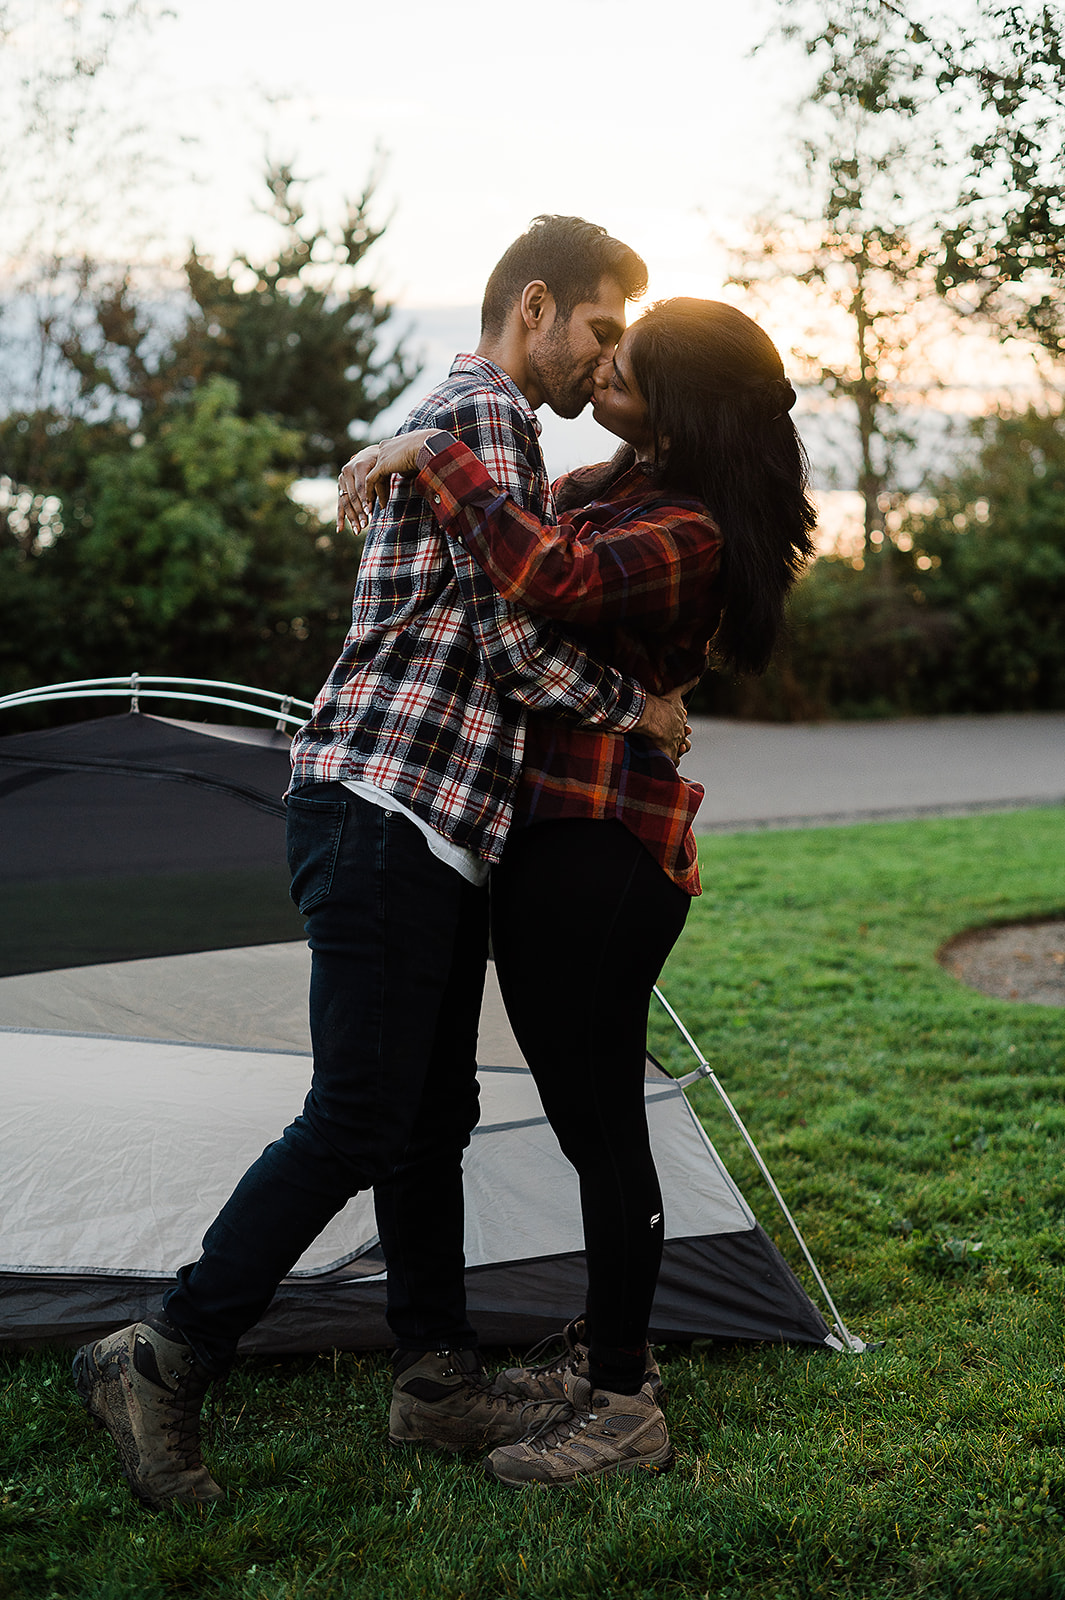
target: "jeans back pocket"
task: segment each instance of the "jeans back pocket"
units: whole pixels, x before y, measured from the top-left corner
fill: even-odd
[[[301,797],[298,792],[289,796],[287,802],[287,858],[291,877],[290,894],[301,914],[307,914],[327,898],[331,890],[347,809],[345,801],[327,801]]]

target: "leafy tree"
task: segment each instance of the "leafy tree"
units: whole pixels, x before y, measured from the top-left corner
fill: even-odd
[[[188,396],[193,386],[188,362],[181,352],[183,334],[171,335],[161,323],[157,307],[139,299],[129,268],[113,278],[87,258],[79,262],[75,274],[77,315],[55,331],[57,353],[66,365],[69,382],[64,410],[72,417],[111,425],[118,440],[125,442],[130,430],[151,430],[165,414],[168,407]]]
[[[927,373],[915,369],[914,342],[920,325],[913,299],[923,286],[925,301],[933,294],[926,253],[905,231],[877,217],[860,160],[834,155],[825,162],[833,174],[822,224],[778,222],[762,236],[760,260],[747,259],[744,270],[733,273],[733,281],[749,287],[781,280],[816,288],[820,305],[841,313],[850,335],[841,338],[829,315],[816,318],[810,341],[790,352],[805,379],[821,396],[849,405],[854,425],[855,483],[863,502],[862,560],[885,544],[886,513],[899,498],[899,461],[915,439],[899,419],[900,400],[912,396]]]
[[[913,121],[917,107],[910,71],[875,15],[861,32],[821,31],[816,36],[816,77],[802,114],[804,173],[791,192],[800,195],[769,223],[755,224],[754,244],[741,253],[732,281],[777,289],[783,279],[813,290],[812,326],[806,343],[791,353],[802,374],[823,395],[848,406],[854,421],[856,485],[863,499],[863,557],[887,547],[886,514],[897,498],[900,458],[915,442],[899,421],[899,404],[932,382],[932,371],[921,358],[921,340],[935,296],[934,257],[925,220],[913,203],[914,174],[933,154]],[[792,37],[800,34],[799,24],[789,20],[781,30]]]
[[[852,52],[860,62],[865,42],[874,37],[890,81],[855,78],[843,92],[881,114],[902,109],[919,118],[934,143],[933,174],[926,159],[915,176],[918,185],[931,183],[937,203],[929,236],[934,237],[936,286],[956,311],[982,319],[1003,337],[1026,338],[1058,361],[1065,356],[1065,204],[1061,186],[1065,161],[1065,13],[1043,0],[970,0],[946,13],[923,0],[818,0],[815,6],[788,0],[781,32],[796,40],[819,69]],[[812,88],[815,102],[824,95],[824,76]]]
[[[949,679],[959,620],[953,613],[920,604],[913,591],[910,557],[896,552],[892,564],[899,570],[889,575],[882,561],[857,570],[849,559],[821,556],[798,585],[790,605],[788,635],[764,678],[735,681],[710,678],[700,685],[698,711],[778,721],[917,714],[929,709],[927,685]]]
[[[1065,168],[1065,15],[1058,6],[1010,2],[982,7],[982,25],[937,42],[924,27],[909,25],[911,46],[933,64],[937,92],[976,97],[983,127],[969,149],[966,180],[957,197],[955,215],[943,229],[938,278],[939,289],[956,304],[989,320],[1004,336],[1017,335],[1037,343],[1057,361],[1065,360],[1065,202],[1062,185]]]
[[[0,414],[15,412],[0,441],[0,474],[11,480],[0,508],[0,535],[36,537],[37,512],[55,477],[66,481],[70,473],[68,420],[79,384],[62,348],[79,313],[89,272],[83,252],[105,242],[105,221],[120,210],[126,220],[136,211],[138,188],[153,165],[146,132],[124,91],[131,52],[167,13],[161,0],[0,0],[0,216]],[[102,164],[99,150],[106,144],[110,157]],[[22,511],[29,496],[29,524]],[[14,506],[14,522],[3,514]]]

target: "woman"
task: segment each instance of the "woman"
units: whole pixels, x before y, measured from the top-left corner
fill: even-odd
[[[570,1324],[568,1365],[506,1373],[502,1382],[531,1399],[559,1395],[566,1402],[535,1436],[492,1452],[489,1467],[504,1483],[562,1482],[593,1473],[668,1466],[672,1456],[646,1337],[663,1242],[662,1205],[644,1113],[645,1037],[651,990],[700,887],[691,824],[703,792],[646,742],[530,716],[513,828],[492,881],[493,940],[498,978],[511,1022],[561,1146],[579,1174],[588,1270],[587,1310],[582,1323]],[[418,472],[417,485],[448,537],[462,542],[506,599],[562,621],[603,658],[660,694],[699,677],[710,655],[739,673],[764,671],[781,626],[785,596],[809,555],[815,516],[806,494],[807,460],[788,413],[796,399],[773,343],[744,313],[722,303],[679,298],[655,305],[623,335],[614,357],[595,372],[595,419],[625,442],[610,463],[574,473],[556,484],[559,523],[545,528],[505,497],[470,450],[446,434],[409,434],[384,442],[366,479],[366,491],[386,498],[390,473]],[[355,503],[348,513],[361,524],[365,507]]]

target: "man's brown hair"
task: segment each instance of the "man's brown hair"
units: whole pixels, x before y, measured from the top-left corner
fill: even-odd
[[[620,286],[627,300],[638,299],[647,288],[647,268],[640,256],[628,246],[608,234],[604,228],[578,217],[543,215],[535,218],[527,231],[511,244],[490,275],[483,299],[481,319],[482,334],[491,337],[501,333],[507,317],[527,284],[543,281],[554,298],[558,320],[565,324],[578,304],[595,299],[601,280],[609,276]]]

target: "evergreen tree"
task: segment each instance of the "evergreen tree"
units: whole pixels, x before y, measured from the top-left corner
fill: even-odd
[[[401,349],[378,354],[377,341],[390,313],[355,270],[380,233],[368,223],[369,187],[335,232],[305,227],[289,171],[281,170],[270,179],[283,235],[277,258],[256,270],[244,256],[217,273],[193,253],[187,268],[191,310],[175,335],[129,271],[106,282],[88,261],[80,269],[78,305],[87,311],[50,335],[62,376],[56,399],[0,419],[0,690],[64,678],[143,670],[244,679],[312,696],[333,661],[345,630],[358,549],[350,539],[337,539],[287,494],[296,474],[338,469],[354,447],[349,424],[367,426],[405,387],[411,374]]]
[[[302,438],[291,459],[292,470],[301,475],[335,475],[374,419],[406,389],[416,373],[400,343],[380,354],[381,332],[393,312],[363,280],[358,269],[383,230],[371,226],[368,213],[374,189],[371,180],[334,231],[308,222],[291,168],[278,165],[267,170],[271,214],[280,229],[280,242],[273,260],[257,263],[242,255],[221,272],[213,269],[193,250],[185,269],[194,311],[174,353],[175,367],[195,382],[216,374],[236,382],[241,416],[269,415]]]

